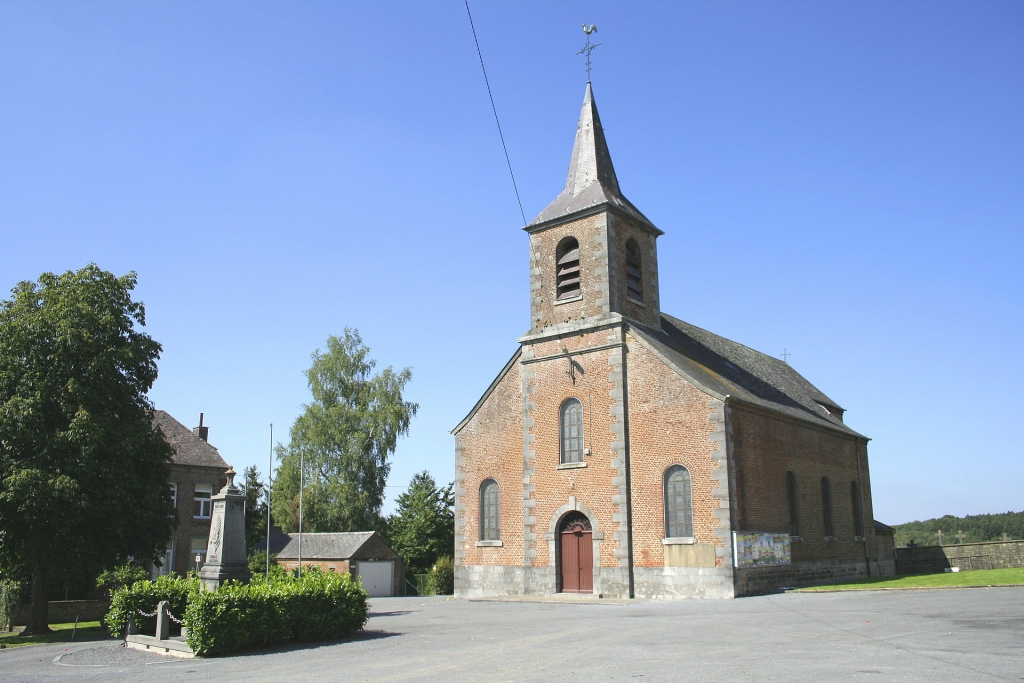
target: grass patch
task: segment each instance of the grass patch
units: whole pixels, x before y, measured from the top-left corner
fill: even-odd
[[[990,586],[1024,584],[1024,568],[981,570],[904,576],[891,578],[869,578],[846,583],[796,589],[802,592],[813,592],[843,590],[864,590],[883,589]]]
[[[23,636],[18,632],[10,632],[0,631],[0,645],[7,647],[15,647],[29,645],[70,641],[74,627],[74,623],[66,623],[64,624],[49,624],[54,633],[31,636]],[[79,622],[75,634],[75,642],[89,640],[95,640],[110,637],[99,621],[89,621],[87,622]]]

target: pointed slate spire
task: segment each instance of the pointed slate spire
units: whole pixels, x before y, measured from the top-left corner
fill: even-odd
[[[591,85],[588,81],[577,130],[566,184],[562,192],[528,225],[527,230],[579,212],[589,212],[598,207],[610,205],[651,228],[657,230],[649,220],[624,197],[621,193],[593,95]]]

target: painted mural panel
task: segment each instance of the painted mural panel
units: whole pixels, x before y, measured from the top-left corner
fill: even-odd
[[[739,568],[786,565],[791,564],[791,545],[789,533],[753,532],[733,532],[735,566]]]

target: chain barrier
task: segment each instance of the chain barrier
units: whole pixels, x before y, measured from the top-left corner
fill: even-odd
[[[178,619],[172,614],[168,611],[167,615],[168,615],[169,619],[175,623],[181,626],[184,626],[183,621],[182,621]]]
[[[169,610],[167,613],[168,618],[175,623],[181,626],[185,626],[184,625],[183,621],[176,618]],[[136,612],[140,615],[144,617],[156,617],[159,612],[147,613],[141,610],[137,609]]]
[[[141,610],[137,609],[137,613],[142,616],[147,617],[155,617],[157,616],[157,612],[150,613],[146,613]]]

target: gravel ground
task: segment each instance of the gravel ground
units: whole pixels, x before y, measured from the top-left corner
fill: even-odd
[[[0,681],[12,683],[55,680],[122,681],[240,680],[279,681],[424,681],[454,683],[477,681],[708,681],[930,681],[1024,681],[1024,588],[993,588],[950,591],[848,592],[825,594],[785,594],[742,599],[618,604],[562,604],[526,602],[473,602],[440,598],[373,599],[371,620],[360,636],[338,643],[287,647],[216,659],[176,659],[122,648],[116,641],[25,647],[0,651]]]

